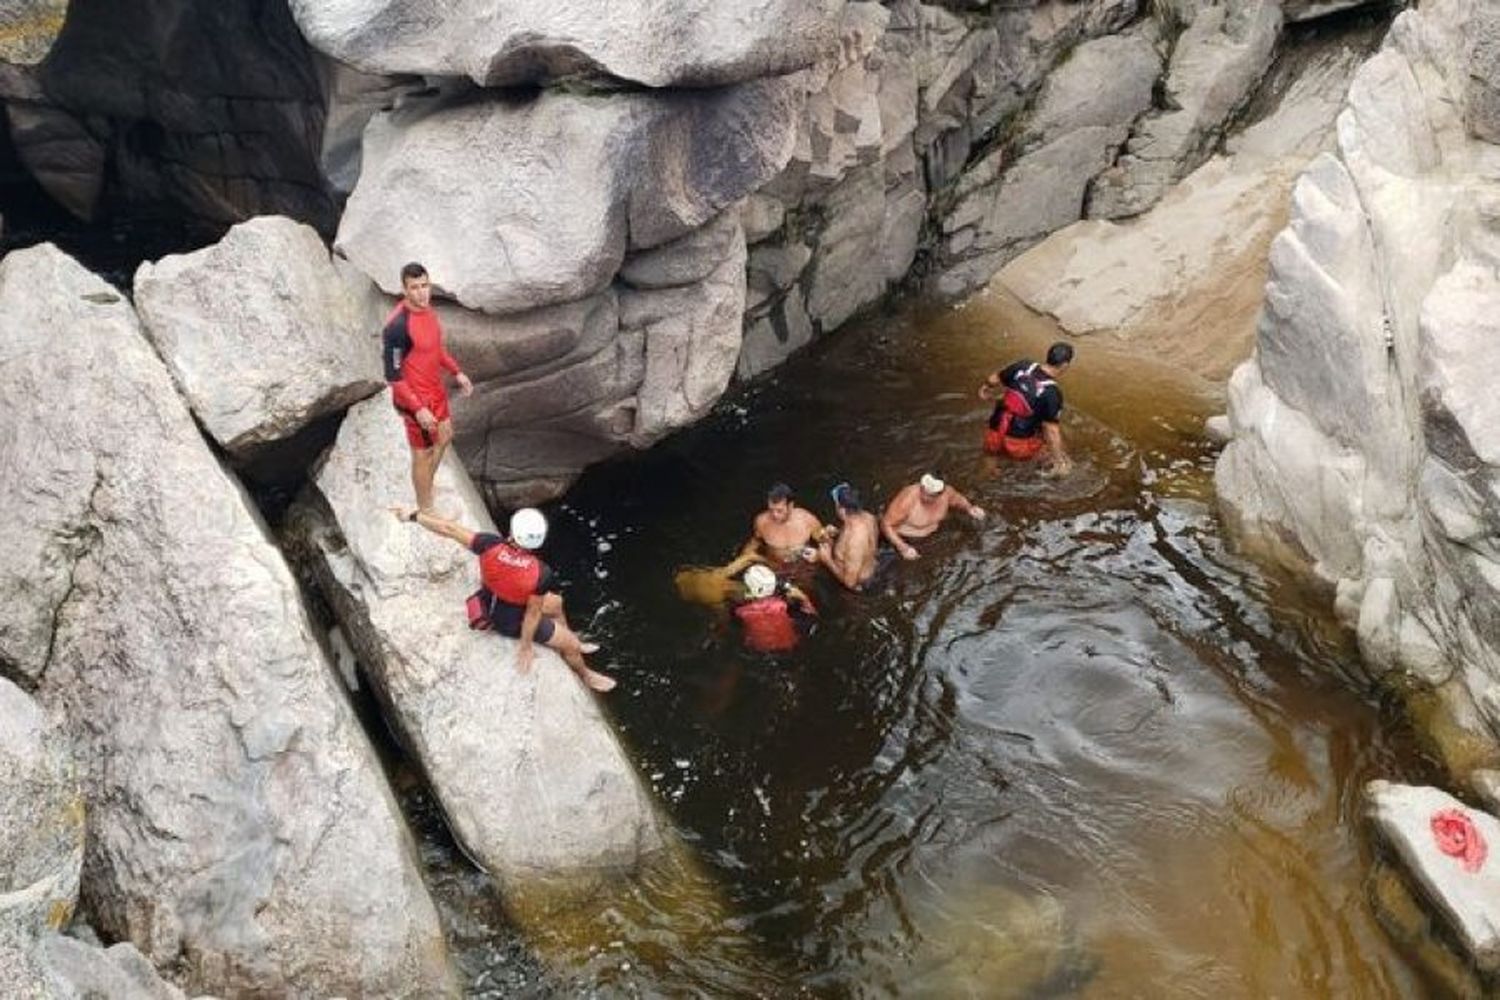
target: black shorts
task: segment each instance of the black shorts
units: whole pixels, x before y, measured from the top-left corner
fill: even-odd
[[[489,618],[493,629],[503,635],[513,638],[520,638],[526,607],[495,600],[491,604]],[[552,637],[555,631],[555,622],[550,618],[543,615],[538,622],[533,638],[536,643],[545,645]]]

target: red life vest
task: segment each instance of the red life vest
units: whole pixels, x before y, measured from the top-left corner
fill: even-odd
[[[785,599],[777,595],[747,602],[736,607],[734,612],[743,625],[746,645],[760,652],[785,652],[794,649],[798,643],[799,636]]]
[[[487,590],[497,599],[508,604],[524,606],[535,592],[542,573],[542,563],[535,555],[508,542],[504,542],[490,548],[479,556],[482,582]]]
[[[1039,364],[1033,362],[1029,367],[1015,375],[1013,383],[1007,386],[990,419],[989,429],[998,432],[999,437],[1030,437],[1036,434],[1037,422],[1033,419],[1044,392],[1048,387],[1055,385],[1055,381],[1042,372]]]

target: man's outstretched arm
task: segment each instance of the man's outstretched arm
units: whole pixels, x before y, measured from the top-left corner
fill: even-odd
[[[418,524],[430,532],[453,540],[467,548],[471,547],[475,533],[454,521],[429,513],[420,511],[413,507],[396,505],[389,508],[399,520],[408,521]]]

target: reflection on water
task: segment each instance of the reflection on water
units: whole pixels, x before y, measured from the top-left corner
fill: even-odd
[[[668,863],[541,934],[535,948],[555,962],[545,987],[563,992],[967,996],[1405,996],[1420,988],[1377,929],[1363,893],[1368,861],[1358,829],[1357,789],[1368,777],[1415,775],[1422,765],[1396,725],[1340,682],[1354,655],[1320,610],[1324,598],[1266,578],[1225,552],[1211,504],[1212,453],[1199,428],[1216,406],[1161,362],[1111,354],[1103,340],[1085,340],[1063,383],[1069,406],[1063,425],[1080,471],[1062,484],[979,453],[985,406],[972,397],[982,374],[1023,353],[1038,357],[1052,333],[1001,302],[981,299],[960,310],[890,316],[849,331],[725,403],[708,422],[646,454],[594,470],[554,513],[554,563],[570,582],[569,607],[598,609],[584,628],[607,643],[600,663],[622,679],[607,703],[645,776],[681,832],[699,879]],[[678,595],[675,570],[729,560],[770,482],[785,479],[826,519],[828,487],[846,478],[878,501],[933,467],[992,513],[984,526],[952,523],[868,596],[814,584],[822,622],[796,654],[769,657],[744,650],[723,617]],[[443,907],[466,920],[494,905],[434,834],[427,849],[444,860]],[[500,929],[458,940],[475,979],[496,972],[483,951]],[[526,988],[496,974],[475,992]]]

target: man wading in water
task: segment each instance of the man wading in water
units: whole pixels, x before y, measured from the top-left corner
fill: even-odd
[[[836,512],[842,524],[835,541],[830,542],[826,537],[818,546],[818,559],[842,585],[851,590],[860,591],[875,575],[879,533],[876,516],[864,510],[858,492],[846,482],[834,488],[831,494],[836,506]]]
[[[1063,406],[1062,392],[1056,381],[1070,366],[1074,353],[1072,346],[1064,342],[1056,342],[1049,349],[1044,363],[1039,364],[1023,359],[989,375],[977,390],[980,400],[997,400],[984,439],[985,452],[1024,461],[1036,458],[1045,448],[1052,461],[1045,475],[1052,477],[1068,475],[1073,465],[1064,448],[1059,421]]]
[[[799,507],[792,501],[792,489],[784,483],[777,483],[768,490],[766,509],[757,515],[753,523],[752,536],[742,548],[742,555],[761,553],[780,564],[790,564],[802,560],[814,563],[817,559],[817,551],[810,545],[814,540],[821,541],[828,533],[817,517],[808,510]]]
[[[453,436],[444,371],[453,375],[463,396],[470,396],[473,384],[443,347],[443,334],[436,311],[431,308],[431,283],[427,271],[420,263],[407,263],[401,270],[403,299],[389,316],[382,333],[382,353],[386,380],[390,384],[393,404],[402,417],[412,456],[412,477],[417,507],[430,513],[433,509],[433,483],[437,470]]]
[[[986,515],[983,509],[975,505],[933,473],[925,473],[918,483],[905,486],[887,506],[881,520],[881,529],[884,536],[904,559],[911,560],[918,558],[918,551],[906,540],[925,538],[937,530],[952,508],[968,514],[974,521],[983,521]]]
[[[509,540],[489,532],[474,532],[450,520],[413,508],[394,506],[390,509],[399,520],[414,522],[433,533],[456,541],[478,557],[483,588],[470,598],[472,628],[489,628],[519,641],[515,665],[522,674],[530,670],[534,657],[533,640],[556,651],[589,688],[604,693],[616,687],[616,680],[588,668],[583,655],[598,651],[596,644],[583,642],[566,621],[562,597],[553,590],[554,572],[533,553],[544,544],[548,525],[542,512],[526,507],[512,514]]]

